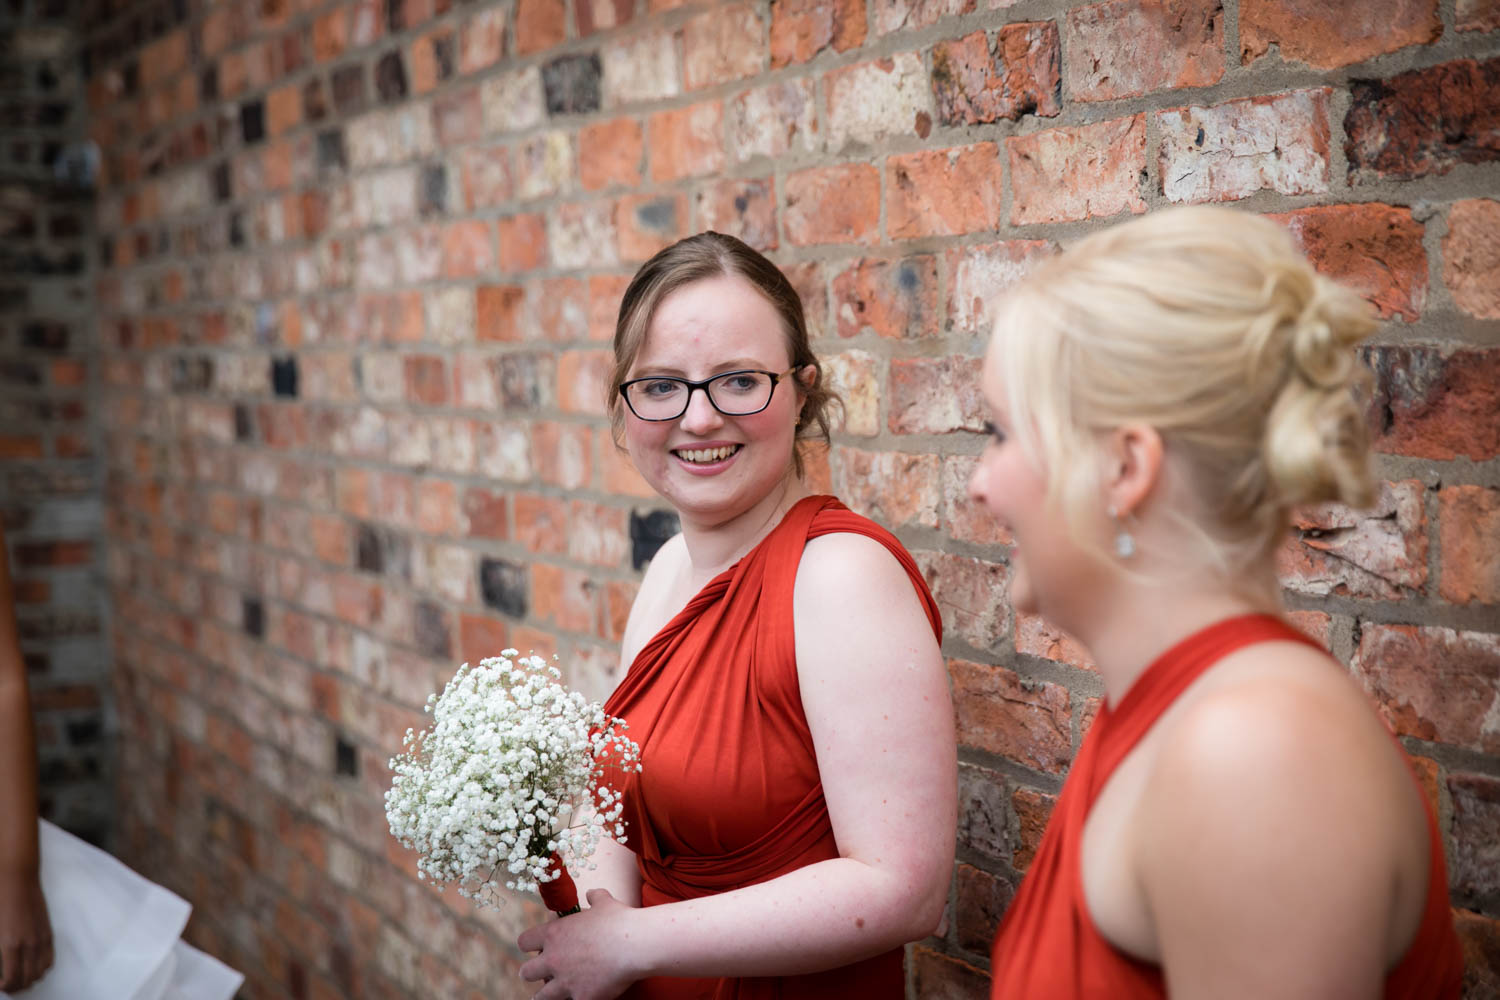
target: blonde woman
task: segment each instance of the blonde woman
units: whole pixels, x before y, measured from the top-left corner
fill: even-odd
[[[1374,326],[1361,300],[1318,275],[1274,222],[1222,208],[1196,207],[1156,213],[1088,237],[1040,269],[1001,302],[982,377],[994,427],[969,488],[1014,533],[1011,596],[1017,610],[1040,614],[1084,643],[1097,662],[1107,695],[1062,791],[1036,858],[1000,929],[993,951],[993,996],[1038,999],[1071,997],[1458,997],[1463,962],[1450,919],[1442,846],[1430,809],[1401,749],[1342,667],[1282,618],[1274,559],[1294,505],[1322,500],[1363,506],[1373,497],[1353,346]]]

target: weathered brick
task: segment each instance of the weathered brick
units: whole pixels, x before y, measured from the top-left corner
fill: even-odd
[[[506,12],[503,7],[480,7],[461,25],[459,47],[459,72],[465,74],[474,73],[499,63],[504,51],[505,23]]]
[[[827,129],[829,148],[836,151],[852,143],[870,144],[900,136],[915,134],[924,138],[929,133],[936,110],[929,80],[919,52],[904,52],[893,56],[837,69],[825,74],[823,83],[827,102]]]
[[[499,247],[498,266],[502,273],[519,273],[538,269],[544,266],[548,258],[545,215],[532,213],[500,218],[497,222],[497,235]]]
[[[1002,916],[1016,892],[1011,881],[959,862],[955,875],[955,936],[960,947],[978,954],[987,954],[994,939]]]
[[[445,26],[427,33],[411,42],[407,49],[407,63],[410,70],[410,82],[413,95],[424,95],[455,76],[457,67],[456,38],[453,28]]]
[[[1126,210],[1139,214],[1147,209],[1140,190],[1145,175],[1145,115],[1136,116],[1069,128],[1058,128],[1006,140],[1013,194],[1010,221],[1015,225],[1109,217]]]
[[[1247,65],[1264,55],[1272,44],[1277,45],[1282,59],[1299,61],[1324,70],[1356,63],[1414,44],[1430,44],[1443,33],[1437,0],[1398,0],[1376,8],[1356,0],[1338,0],[1312,5],[1299,3],[1294,0],[1242,0],[1239,13],[1241,60]]]
[[[764,64],[764,49],[761,42],[766,30],[756,11],[748,5],[716,5],[683,24],[682,31],[684,85],[689,90],[699,89],[753,76],[761,72]]]
[[[1455,7],[1455,26],[1459,32],[1476,31],[1487,32],[1500,30],[1500,3],[1495,0],[1457,0]],[[1496,967],[1500,969],[1500,962],[1496,962]]]
[[[563,0],[516,0],[516,53],[525,55],[558,45],[566,39],[566,12]]]
[[[581,154],[579,158],[579,180],[586,190],[599,190],[614,185],[633,186],[640,183],[644,145],[643,131],[638,120],[626,117],[588,125],[580,131],[578,143]]]
[[[653,181],[668,181],[715,172],[722,169],[725,160],[723,114],[723,102],[713,101],[653,114],[648,120],[647,141]]]
[[[1011,805],[1018,821],[1018,836],[1013,855],[1013,866],[1017,871],[1026,872],[1035,857],[1056,801],[1055,797],[1032,788],[1022,786],[1016,788],[1012,795]]]
[[[1223,33],[1224,13],[1221,0],[1109,0],[1068,11],[1065,47],[1068,52],[1067,79],[1070,95],[1081,101],[1115,100],[1167,89],[1209,86],[1219,81],[1226,72]]]
[[[515,191],[508,150],[502,145],[466,147],[459,154],[459,167],[465,208],[470,211],[497,206],[511,200]]]
[[[481,102],[484,108],[486,133],[493,134],[521,131],[542,123],[545,119],[544,93],[539,66],[535,65],[486,77],[481,86]]]
[[[505,623],[488,616],[461,614],[459,620],[459,657],[465,662],[474,663],[486,657],[497,655],[499,651],[510,647],[509,631]]]
[[[994,647],[1009,627],[1009,609],[1007,601],[1008,575],[1004,564],[945,553],[929,553],[916,554],[917,560],[941,610],[946,632],[978,650]]]
[[[609,341],[613,337],[619,309],[623,296],[632,276],[627,275],[595,275],[590,277],[588,283],[589,339],[599,341]]]
[[[945,267],[948,277],[947,321],[954,333],[976,335],[989,333],[991,303],[1008,288],[1020,280],[1043,259],[1055,252],[1055,247],[1047,241],[1009,241],[1000,243],[951,249],[945,253]]]
[[[1000,859],[1009,858],[1011,851],[1008,792],[1004,778],[1000,773],[960,761],[958,769],[958,812],[957,841],[960,846]]]
[[[961,430],[983,432],[988,407],[980,389],[982,362],[980,358],[960,355],[943,358],[892,359],[887,397],[889,430],[899,434],[943,434]]]
[[[984,143],[946,150],[921,151],[887,158],[887,236],[894,240],[956,235],[997,228],[1000,222],[1002,191],[1000,163],[996,143]]]
[[[1491,899],[1500,894],[1500,841],[1493,833],[1500,825],[1500,780],[1490,775],[1474,773],[1456,773],[1449,776],[1448,787],[1453,802],[1451,884],[1455,894]]]
[[[561,568],[537,561],[532,568],[532,613],[539,620],[552,623],[562,631],[592,633],[596,629],[597,610],[594,590],[588,575],[584,571]]]
[[[531,137],[514,149],[514,175],[516,179],[516,196],[523,201],[549,197],[570,190],[573,186],[576,170],[576,158],[572,136],[566,132],[554,130]]]
[[[1097,668],[1088,651],[1083,645],[1039,616],[1032,614],[1018,614],[1015,624],[1015,648],[1017,652],[1063,663],[1084,670],[1097,672]]]
[[[635,5],[634,0],[576,0],[575,7],[577,30],[579,37],[584,37],[596,32],[618,27],[630,21],[633,15]]]
[[[1448,231],[1443,240],[1443,280],[1459,307],[1471,315],[1485,319],[1500,319],[1500,201],[1485,199],[1471,199],[1457,202],[1449,210]]]
[[[1449,602],[1460,604],[1500,604],[1500,491],[1479,486],[1456,486],[1443,489],[1439,494],[1439,545],[1441,557],[1440,595]]]
[[[1373,696],[1382,715],[1398,734],[1454,745],[1492,754],[1500,747],[1500,734],[1489,721],[1500,708],[1500,636],[1433,627],[1364,624],[1352,668]]]
[[[432,102],[434,130],[438,143],[444,147],[465,145],[478,139],[483,131],[483,111],[478,87],[472,85],[441,95]]]
[[[840,447],[834,469],[835,492],[854,510],[891,527],[913,524],[936,528],[942,499],[940,494],[941,462],[939,456],[884,451],[870,452]]]
[[[1327,88],[1230,101],[1210,107],[1188,107],[1156,113],[1156,124],[1162,136],[1159,159],[1162,192],[1173,202],[1225,201],[1247,197],[1265,188],[1289,195],[1327,192],[1329,187],[1330,141]]]
[[[587,314],[584,285],[579,279],[571,277],[557,277],[535,281],[528,290],[529,314],[541,337],[556,342],[574,342],[586,338]]]
[[[526,339],[524,323],[525,291],[522,287],[511,285],[498,286],[482,285],[476,289],[476,316],[475,325],[477,338],[482,341],[505,341]]]
[[[1395,600],[1423,593],[1427,578],[1427,530],[1422,483],[1414,480],[1383,484],[1373,508],[1361,512],[1333,502],[1301,508],[1293,516],[1293,533],[1278,553],[1278,568],[1282,585],[1299,592],[1323,596],[1334,594]]]
[[[1071,699],[1067,689],[1052,683],[1027,680],[1004,668],[951,659],[949,668],[952,679],[959,743],[988,751],[1043,772],[1062,773],[1071,759],[1072,727]]]
[[[773,178],[760,180],[742,180],[734,179],[719,181],[700,189],[695,200],[695,230],[711,230],[734,236],[761,251],[773,250],[777,247],[776,204]]]
[[[622,566],[630,549],[627,525],[627,512],[620,508],[608,507],[581,500],[574,500],[570,505],[569,557],[580,562],[597,566]],[[582,450],[577,457],[578,469],[568,471],[568,478],[586,483],[589,471],[589,427],[582,425],[575,425],[569,428],[568,437],[574,439]]]
[[[449,278],[473,277],[492,271],[494,264],[494,240],[493,233],[488,223],[482,220],[469,220],[450,224],[443,230],[442,245],[442,273]]]
[[[543,482],[571,490],[581,489],[588,485],[590,476],[591,434],[588,426],[539,420],[532,428],[532,452],[536,459],[535,464],[537,472]]]
[[[502,408],[507,413],[527,413],[552,407],[555,397],[553,389],[556,382],[556,359],[551,350],[539,353],[505,353],[497,359]],[[540,334],[530,333],[530,339],[540,339]]]
[[[810,152],[819,148],[820,142],[816,118],[813,80],[803,78],[788,80],[748,91],[732,100],[728,107],[728,144],[733,157],[738,163],[759,156],[776,158],[792,151]]]
[[[900,259],[859,259],[834,276],[832,288],[837,332],[840,337],[853,337],[869,329],[886,338],[922,338],[936,336],[938,329],[936,259],[930,254]]]
[[[474,339],[475,321],[475,294],[469,289],[460,286],[429,290],[421,300],[422,320],[403,317],[406,324],[392,340],[408,341],[420,339],[424,326],[431,339],[438,343],[466,343]],[[402,304],[409,304],[411,300],[403,299]]]
[[[919,945],[913,948],[909,957],[914,995],[941,1000],[976,1000],[990,993],[990,978],[985,972],[961,960]]]
[[[865,0],[774,0],[771,7],[770,48],[772,69],[808,61],[819,52],[830,47],[836,51],[843,52],[863,44],[866,36],[866,19]]]
[[[1464,958],[1463,997],[1483,997],[1500,995],[1500,920],[1456,907],[1453,910],[1454,924],[1460,940]],[[1497,8],[1496,20],[1500,22],[1500,8]],[[1463,8],[1465,0],[1460,0],[1459,7]]]
[[[553,265],[562,269],[575,269],[612,266],[618,263],[617,238],[611,203],[606,202],[589,203],[567,203],[559,206],[547,217],[547,239]]]
[[[689,215],[686,196],[681,194],[627,195],[619,199],[616,206],[615,225],[619,239],[619,258],[625,261],[644,261],[660,250],[686,235]]]
[[[605,109],[611,109],[635,103],[659,101],[681,93],[681,75],[674,35],[659,32],[639,36],[605,46],[602,52]]]
[[[942,491],[947,506],[939,521],[945,533],[957,540],[987,545],[1010,544],[1014,539],[984,505],[969,498],[967,488],[977,462],[977,456],[965,455],[953,455],[945,458]]]
[[[1377,377],[1370,409],[1370,423],[1375,432],[1375,446],[1378,451],[1445,460],[1462,454],[1482,461],[1500,453],[1500,351],[1459,349],[1450,353],[1435,346],[1369,346],[1362,352]]]
[[[867,164],[847,164],[834,166],[812,168],[789,175],[785,181],[784,229],[789,243],[800,246],[831,243],[873,244],[878,238],[880,184],[877,169]]]
[[[612,368],[612,356],[608,350],[568,350],[561,353],[558,360],[558,405],[565,412],[601,416],[605,414],[602,389]]]
[[[975,9],[975,0],[870,0],[875,34],[881,35],[904,30],[914,30],[928,26],[943,18],[969,12]]]
[[[1302,249],[1320,271],[1361,292],[1379,311],[1382,317],[1399,316],[1407,320],[1417,320],[1426,302],[1428,264],[1423,244],[1424,226],[1414,218],[1410,208],[1373,203],[1319,206],[1268,216],[1286,226]]]
[[[872,437],[879,433],[879,387],[882,381],[880,363],[873,355],[863,351],[854,350],[836,354],[824,354],[821,359],[826,382],[838,395],[842,405],[836,409],[833,419],[834,428],[855,436]]]
[[[1016,120],[1027,114],[1052,117],[1060,112],[1060,51],[1058,31],[1054,22],[1025,22],[1003,26],[991,46],[984,31],[933,46],[931,54],[931,80],[939,123],[947,125],[986,123],[1003,119]]]
[[[1480,62],[1469,59],[1411,71],[1383,80],[1353,80],[1350,85],[1351,105],[1344,122],[1349,179],[1352,184],[1374,183],[1383,178],[1400,179],[1446,174],[1459,164],[1486,163],[1500,160],[1500,57]]]
[[[527,493],[514,493],[511,499],[515,525],[514,536],[531,554],[560,555],[567,551],[567,503],[560,498]]]

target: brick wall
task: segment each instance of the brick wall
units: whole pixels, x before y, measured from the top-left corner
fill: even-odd
[[[982,443],[976,373],[986,301],[1043,255],[1113,219],[1180,202],[1224,200],[1283,219],[1324,269],[1362,287],[1386,319],[1368,352],[1380,388],[1372,411],[1385,487],[1374,511],[1309,510],[1283,556],[1295,612],[1366,685],[1421,766],[1447,838],[1453,896],[1472,956],[1470,996],[1500,989],[1500,705],[1500,8],[1493,0],[1179,1],[789,0],[681,4],[656,0],[357,0],[95,2],[86,10],[90,133],[102,150],[98,350],[77,363],[98,374],[114,660],[120,719],[117,840],[124,857],[195,901],[191,938],[247,972],[246,997],[518,995],[513,933],[539,915],[529,903],[478,914],[420,887],[382,822],[385,761],[454,662],[510,645],[560,653],[572,681],[597,694],[614,682],[616,641],[645,556],[664,527],[658,504],[611,448],[598,391],[619,292],[637,264],[669,240],[712,226],[767,249],[792,274],[849,410],[814,478],[894,529],[918,555],[943,606],[962,745],[959,854],[948,933],[912,950],[912,996],[981,996],[993,927],[1025,867],[1103,688],[1080,649],[1005,605],[1007,538],[964,500],[962,485]]]
[[[94,199],[82,150],[87,114],[80,42],[69,7],[55,0],[12,0],[0,7],[0,506],[16,588],[16,610],[38,727],[43,815],[93,841],[108,843],[112,809],[107,744],[110,677],[102,574],[102,472],[95,435],[98,366],[93,317]]]

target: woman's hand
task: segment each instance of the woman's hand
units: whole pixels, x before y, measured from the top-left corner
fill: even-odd
[[[44,897],[39,880],[35,872],[15,877],[0,877],[0,991],[16,992],[27,987],[42,977],[53,964],[54,957],[52,932]]]
[[[585,895],[589,907],[578,913],[530,928],[519,937],[518,944],[523,951],[539,953],[520,968],[521,979],[545,983],[535,996],[539,1000],[613,1000],[641,976],[627,945],[629,935],[625,925],[636,910],[617,900],[607,889],[592,889]]]

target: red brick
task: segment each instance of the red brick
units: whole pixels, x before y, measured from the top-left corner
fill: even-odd
[[[1464,956],[1463,996],[1471,998],[1500,996],[1500,920],[1454,907],[1452,913]],[[1464,0],[1460,0],[1460,10],[1463,6]]]
[[[499,249],[498,266],[501,273],[512,274],[535,270],[545,266],[547,259],[545,216],[538,214],[522,214],[498,219],[497,224]]]
[[[1054,244],[1044,241],[1010,241],[1000,243],[951,249],[946,252],[945,265],[948,276],[947,320],[955,333],[988,336],[991,304],[1007,289],[1019,281],[1041,261],[1055,252]]]
[[[343,52],[348,42],[349,22],[349,10],[343,6],[321,15],[313,24],[313,50],[316,61],[324,63],[330,62],[338,58]]]
[[[494,65],[500,61],[504,48],[506,8],[497,6],[478,9],[460,28],[459,63],[459,73],[464,74],[474,73]]]
[[[632,118],[619,118],[585,126],[580,132],[579,181],[586,190],[599,190],[615,185],[633,187],[639,183],[641,176],[641,163],[644,146],[643,132],[639,122]]]
[[[386,4],[378,0],[355,0],[350,9],[351,13],[350,41],[351,47],[361,48],[372,44],[384,35]]]
[[[1322,596],[1331,594],[1395,600],[1422,594],[1427,580],[1427,530],[1422,483],[1411,480],[1384,484],[1372,509],[1360,512],[1334,502],[1301,508],[1293,514],[1293,532],[1278,554],[1278,569],[1283,585],[1295,591]]]
[[[1376,700],[1381,713],[1398,734],[1468,748],[1492,755],[1500,749],[1500,734],[1490,721],[1500,706],[1500,636],[1475,632],[1460,632],[1445,628],[1364,624],[1352,667]]]
[[[919,945],[911,949],[909,961],[913,985],[913,995],[931,1000],[983,1000],[990,994],[990,978],[985,972],[961,960]]]
[[[1500,604],[1500,491],[1477,486],[1456,486],[1443,489],[1439,494],[1439,543],[1441,559],[1440,595],[1449,602],[1459,604]]]
[[[1458,31],[1475,31],[1488,32],[1500,30],[1500,0],[1457,0],[1455,8],[1455,25]],[[1500,970],[1500,960],[1496,960],[1494,967]]]
[[[887,236],[893,240],[956,235],[998,228],[1000,221],[1002,193],[998,147],[993,142],[952,149],[925,151],[889,157],[886,161],[887,185]]]
[[[346,565],[350,563],[350,554],[352,550],[352,534],[349,522],[340,516],[326,515],[313,515],[309,523],[313,551],[322,561],[338,565]]]
[[[667,181],[716,172],[724,167],[723,102],[713,101],[653,114],[648,121],[648,138],[652,180]]]
[[[587,339],[587,312],[585,286],[580,279],[567,277],[540,279],[529,290],[531,320],[541,337],[557,342],[573,342]]]
[[[1239,13],[1241,60],[1246,65],[1263,56],[1273,43],[1278,46],[1282,60],[1301,62],[1319,69],[1330,69],[1359,62],[1414,44],[1431,44],[1443,33],[1437,0],[1398,0],[1375,8],[1358,0],[1331,0],[1318,4],[1306,4],[1291,0],[1242,0]]]
[[[754,76],[762,71],[765,62],[761,40],[764,36],[764,27],[756,11],[747,5],[715,5],[705,12],[694,17],[682,26],[684,86],[689,90],[699,89]]]
[[[594,275],[589,278],[588,290],[589,312],[589,339],[599,341],[610,341],[614,335],[619,309],[626,289],[631,279],[631,275]]]
[[[566,502],[560,498],[524,493],[514,493],[511,498],[515,525],[514,538],[531,554],[561,555],[567,551],[568,520]]]
[[[971,12],[976,8],[975,0],[873,0],[873,19],[875,34],[880,35],[902,30],[913,30],[926,27],[945,17]],[[995,1],[991,0],[990,7],[996,6]]]
[[[960,430],[983,431],[988,409],[980,388],[982,362],[980,358],[960,355],[944,358],[895,359],[891,362],[888,401],[888,428],[896,434],[942,434]]]
[[[634,0],[574,0],[577,29],[579,37],[621,26],[629,22],[633,16],[635,4]]]
[[[940,493],[941,459],[936,455],[889,452],[870,452],[840,447],[835,472],[835,491],[853,510],[891,527],[914,525],[936,528],[942,498]]]
[[[1108,0],[1070,11],[1067,16],[1068,86],[1071,97],[1083,101],[1115,100],[1168,89],[1209,86],[1221,80],[1226,69],[1223,34],[1224,11],[1220,0]]]
[[[619,241],[618,251],[620,259],[626,261],[644,261],[660,250],[687,235],[688,208],[686,195],[680,194],[627,195],[620,198],[616,207],[615,225]]]
[[[480,285],[476,293],[476,337],[482,341],[510,341],[527,339],[524,322],[525,290],[518,286],[500,286]]]
[[[34,542],[18,542],[13,545],[15,566],[19,570],[41,567],[83,566],[91,564],[94,559],[94,546],[91,541],[62,541]]]
[[[1500,828],[1500,780],[1490,775],[1474,773],[1450,774],[1448,787],[1453,805],[1452,833],[1453,849],[1449,859],[1451,887],[1456,896],[1491,897],[1500,891],[1500,838],[1495,838],[1495,830]]]
[[[459,532],[459,510],[457,489],[453,483],[424,477],[417,485],[415,501],[418,530],[431,535],[453,535]]]
[[[1126,210],[1139,214],[1147,209],[1140,190],[1145,171],[1145,115],[1138,116],[1069,128],[1058,128],[1006,140],[1013,194],[1010,221],[1016,225],[1109,217]]]
[[[480,219],[453,223],[444,228],[442,251],[443,258],[442,273],[449,278],[471,277],[491,271],[494,266],[493,234],[487,222]]]
[[[862,259],[855,261],[834,277],[832,289],[837,332],[840,337],[853,337],[869,329],[886,338],[923,338],[935,336],[938,331],[936,259],[931,255],[920,255],[902,259]]]
[[[1326,650],[1331,650],[1332,617],[1324,611],[1287,611],[1284,616],[1294,627],[1316,641]]]
[[[710,230],[734,236],[761,251],[775,250],[778,243],[776,223],[776,202],[773,177],[757,180],[728,179],[716,182],[700,190],[695,201],[695,231]]]
[[[1159,156],[1161,190],[1173,202],[1227,201],[1247,197],[1265,188],[1289,195],[1327,192],[1330,178],[1330,132],[1327,88],[1230,101],[1210,107],[1190,107],[1158,112],[1155,120],[1162,137]]]
[[[620,508],[610,507],[574,499],[570,508],[569,556],[576,561],[594,566],[617,567],[624,563],[631,549],[627,512]],[[583,449],[588,447],[588,428],[580,425],[569,429],[577,432]],[[588,454],[586,450],[582,453],[586,464]]]
[[[589,485],[591,468],[591,430],[587,425],[540,421],[532,425],[532,453],[535,457],[536,472],[544,483],[570,490],[582,489]]]
[[[1011,805],[1018,819],[1019,838],[1014,850],[1013,867],[1020,872],[1025,872],[1034,859],[1056,801],[1054,796],[1026,787],[1017,787],[1012,796]]]
[[[432,406],[445,405],[448,401],[448,380],[445,362],[440,356],[409,356],[404,359],[405,396],[408,402]]]
[[[814,95],[814,81],[805,78],[788,80],[745,92],[730,102],[728,130],[730,148],[735,161],[741,162],[758,157],[776,158],[794,150],[810,152],[818,148],[819,142]]]
[[[1374,371],[1376,383],[1370,406],[1370,424],[1375,432],[1374,444],[1377,451],[1446,461],[1462,454],[1479,461],[1500,455],[1500,350],[1460,349],[1448,353],[1438,347],[1382,345],[1365,348],[1364,356]]]
[[[934,46],[931,53],[931,79],[939,123],[949,125],[986,123],[1004,119],[1015,121],[1027,114],[1051,117],[1060,113],[1060,52],[1058,31],[1054,22],[1025,22],[1003,26],[991,47],[984,30]]]
[[[606,350],[568,350],[561,353],[558,362],[558,403],[563,412],[604,416],[603,389],[613,365],[611,353]]]
[[[603,268],[619,264],[618,237],[614,215],[615,205],[606,201],[591,203],[568,203],[557,206],[547,216],[547,242],[552,264],[559,269]]]
[[[1007,669],[953,659],[948,666],[952,677],[959,743],[998,754],[1028,767],[1051,773],[1063,773],[1071,759],[1072,743],[1070,697],[1067,689],[1053,683],[1025,680]]]
[[[456,37],[451,27],[443,26],[427,33],[410,43],[407,50],[407,61],[410,88],[413,95],[422,95],[431,91],[451,76],[456,70]]]
[[[463,495],[462,508],[465,520],[464,533],[469,537],[504,539],[509,537],[507,499],[508,491],[469,487]]]
[[[1018,614],[1015,623],[1015,648],[1017,652],[1063,663],[1083,670],[1098,672],[1088,650],[1083,645],[1039,616],[1031,614]]]
[[[1382,317],[1399,316],[1410,321],[1417,319],[1426,301],[1428,264],[1423,244],[1424,225],[1416,221],[1410,208],[1373,203],[1313,207],[1267,217],[1286,225],[1301,248],[1321,272],[1357,290],[1376,306]]]
[[[941,521],[944,532],[954,539],[984,545],[1010,544],[1015,540],[984,505],[969,498],[967,488],[977,462],[977,455],[951,455],[946,457],[943,473],[942,493],[946,500],[946,508]]]
[[[460,616],[460,657],[466,662],[474,663],[483,658],[497,655],[502,650],[510,647],[510,638],[507,626],[504,622],[490,617],[465,614]]]
[[[1443,240],[1443,280],[1458,306],[1466,313],[1484,319],[1500,319],[1500,200],[1471,199],[1457,202],[1449,210],[1448,231]]]
[[[1345,146],[1351,184],[1375,183],[1383,178],[1402,179],[1445,174],[1458,164],[1500,161],[1500,57],[1482,62],[1460,60],[1424,69],[1414,70],[1383,80],[1354,80],[1350,86],[1351,106],[1343,124],[1348,137]]]
[[[771,68],[809,61],[818,52],[830,47],[839,53],[862,45],[866,35],[865,0],[776,0],[772,5],[772,21],[770,29]]]
[[[597,612],[593,589],[587,574],[583,571],[559,568],[545,563],[537,562],[532,567],[532,615],[541,621],[554,623],[558,628],[565,631],[591,633],[595,631]]]
[[[867,164],[848,164],[812,168],[789,175],[785,181],[784,227],[789,243],[798,246],[837,243],[874,244],[878,238],[880,183],[876,168]]]
[[[914,134],[924,138],[929,134],[935,112],[931,85],[919,52],[905,52],[888,57],[835,69],[826,74],[823,81],[827,112],[826,120],[829,149],[836,151],[852,143],[872,145],[892,138]]]
[[[563,0],[517,0],[516,13],[516,53],[523,55],[549,48],[562,43],[566,37],[566,12]]]
[[[987,954],[997,931],[1002,916],[1014,896],[1015,888],[1008,880],[959,862],[955,875],[955,936],[960,947],[977,954]]]
[[[447,92],[434,99],[431,106],[434,133],[438,144],[444,147],[465,145],[478,139],[484,131],[482,106],[479,87],[471,85],[460,89]]]
[[[30,435],[20,436],[19,435],[0,435],[0,458],[7,459],[41,459],[44,454],[43,440],[40,436]]]
[[[941,610],[946,634],[961,639],[974,648],[985,649],[996,643],[1007,630],[1009,613],[1006,594],[1008,583],[1006,567],[1001,563],[942,553],[923,553],[916,558]]]

